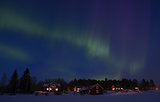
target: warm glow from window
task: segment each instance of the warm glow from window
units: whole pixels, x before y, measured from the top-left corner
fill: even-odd
[[[116,90],[120,90],[122,88],[116,88]]]
[[[116,88],[112,88],[113,92],[115,89]]]
[[[155,88],[156,91],[160,90],[158,89],[160,88]]]
[[[77,92],[79,92],[81,88],[77,88]]]
[[[77,87],[75,85],[74,90],[75,93],[77,91]]]
[[[58,88],[56,88],[55,91],[58,91]]]

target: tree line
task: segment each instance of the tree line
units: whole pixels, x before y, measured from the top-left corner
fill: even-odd
[[[2,78],[0,82],[0,93],[5,93],[14,94],[18,93],[25,94],[30,94],[34,92],[35,91],[43,91],[43,87],[44,83],[48,83],[53,81],[56,82],[61,85],[60,88],[62,90],[69,91],[73,91],[73,90],[75,86],[80,87],[87,87],[97,84],[95,83],[99,83],[105,90],[112,90],[113,85],[114,86],[120,88],[129,89],[133,90],[136,86],[137,87],[141,90],[152,90],[156,87],[154,81],[152,80],[148,80],[142,79],[141,81],[135,80],[137,79],[130,80],[130,79],[112,80],[105,78],[104,80],[88,79],[77,79],[71,80],[71,81],[67,83],[63,78],[53,79],[42,81],[37,82],[36,78],[30,76],[30,72],[28,68],[27,67],[23,74],[19,79],[18,76],[17,70],[14,70],[14,71],[10,79],[8,85],[6,80],[7,78],[6,74],[3,75]]]
[[[149,80],[149,81],[144,79],[143,78],[141,82],[140,80],[140,82],[135,79],[131,80],[129,79],[125,79],[125,78],[121,80],[109,80],[106,78],[103,80],[87,79],[88,80],[84,79],[75,79],[71,81],[70,81],[69,85],[72,91],[74,87],[75,86],[82,87],[82,86],[86,87],[94,85],[97,83],[99,83],[104,89],[108,90],[112,90],[112,88],[113,86],[119,88],[130,89],[132,90],[136,88],[134,87],[138,87],[141,90],[152,90],[156,87],[154,82],[153,80]]]
[[[33,93],[35,90],[36,80],[30,76],[30,72],[28,68],[27,67],[23,74],[20,78],[21,79],[18,79],[18,75],[17,70],[14,70],[14,71],[10,79],[8,85],[6,82],[6,75],[5,73],[2,77],[2,79],[0,83],[0,92],[3,93],[15,94],[16,93],[25,93],[23,94],[27,93],[25,94]]]

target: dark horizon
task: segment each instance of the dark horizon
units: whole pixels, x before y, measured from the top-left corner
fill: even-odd
[[[49,82],[47,81],[51,82],[55,80],[64,80],[68,85],[71,81],[78,80],[76,81],[81,80],[96,80],[97,82],[100,81],[100,82],[103,81],[107,80],[107,81],[111,80],[109,81],[117,81],[128,80],[132,81],[134,80],[138,81],[139,84],[139,86],[142,81],[143,80],[150,82],[152,80],[154,80],[153,81],[155,85],[155,87],[160,87],[160,83],[154,81],[156,80],[153,79],[149,79],[141,78],[143,79],[128,78],[114,79],[110,79],[106,77],[104,77],[104,79],[89,78],[75,78],[68,80],[62,77],[49,78],[39,79],[38,77],[34,76],[32,76],[29,68],[27,67],[24,71],[23,73],[19,74],[17,70],[15,69],[11,76],[12,77],[8,77],[5,72],[4,74],[3,72],[3,74],[0,81],[1,84],[8,85],[11,80],[11,78],[12,78],[15,71],[17,72],[18,80],[20,80],[24,74],[26,70],[28,70],[30,74],[31,79],[33,80],[35,84],[38,84],[40,82]]]

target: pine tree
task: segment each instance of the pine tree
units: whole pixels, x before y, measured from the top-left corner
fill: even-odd
[[[146,84],[146,90],[150,90],[151,87],[149,81],[147,79]]]
[[[133,88],[138,87],[138,81],[135,79],[133,79],[132,84],[132,89],[135,89]]]
[[[140,88],[143,90],[146,90],[147,84],[145,80],[143,78],[140,84]]]
[[[27,70],[25,70],[23,75],[20,79],[20,86],[19,86],[22,93],[31,93],[32,89],[31,91],[32,81],[30,76],[30,72],[28,68],[25,69]]]
[[[0,84],[0,92],[5,93],[7,90],[6,83],[7,85],[7,78],[6,73],[4,73],[1,79]]]
[[[15,94],[18,88],[18,75],[16,70],[15,70],[11,78],[9,83],[8,88],[9,93]]]
[[[6,73],[4,73],[1,79],[1,82],[0,82],[2,86],[5,86],[7,81],[7,78]]]
[[[155,88],[155,84],[153,80],[150,80],[150,85],[151,89],[154,89]]]

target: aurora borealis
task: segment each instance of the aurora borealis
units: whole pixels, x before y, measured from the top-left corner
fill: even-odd
[[[160,46],[159,36],[160,31],[158,27],[160,26],[160,12],[159,1],[143,0],[0,0],[0,67],[1,69],[0,76],[5,72],[10,76],[15,68],[21,73],[27,66],[31,70],[31,74],[42,79],[47,78],[56,78],[61,77],[67,80],[75,78],[92,78],[101,79],[106,78],[119,79],[124,77],[133,78],[153,78],[158,81],[159,74]]]

